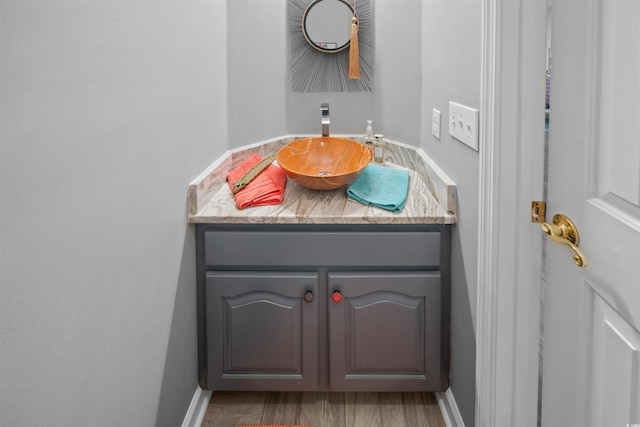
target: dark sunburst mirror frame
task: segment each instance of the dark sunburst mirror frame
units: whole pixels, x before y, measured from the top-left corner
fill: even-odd
[[[358,30],[360,73],[360,79],[352,79],[348,78],[349,64],[349,48],[333,52],[322,51],[312,46],[305,35],[303,29],[303,18],[307,9],[315,1],[311,0],[289,0],[288,5],[290,44],[290,62],[291,88],[293,92],[368,92],[372,91],[373,73],[373,44],[371,0],[356,0],[356,10],[359,26]]]

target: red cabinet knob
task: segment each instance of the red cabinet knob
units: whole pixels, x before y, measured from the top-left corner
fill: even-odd
[[[341,302],[343,297],[340,291],[334,291],[332,295],[332,300],[337,303]]]

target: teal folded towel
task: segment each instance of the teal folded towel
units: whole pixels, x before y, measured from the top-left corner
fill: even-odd
[[[388,210],[398,212],[402,210],[406,202],[409,186],[409,171],[402,169],[395,169],[372,163],[369,163],[358,178],[348,187],[347,192],[349,198],[364,204],[374,206]]]

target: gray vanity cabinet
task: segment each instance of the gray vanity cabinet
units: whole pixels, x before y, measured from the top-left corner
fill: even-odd
[[[450,228],[443,225],[357,225],[228,225],[196,224],[196,239],[198,283],[198,318],[200,386],[204,389],[222,390],[325,391],[444,391],[448,387],[449,341]]]

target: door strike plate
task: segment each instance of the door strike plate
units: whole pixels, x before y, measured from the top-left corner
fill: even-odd
[[[542,201],[532,201],[531,208],[531,223],[542,223],[545,221],[546,207],[546,202]]]

